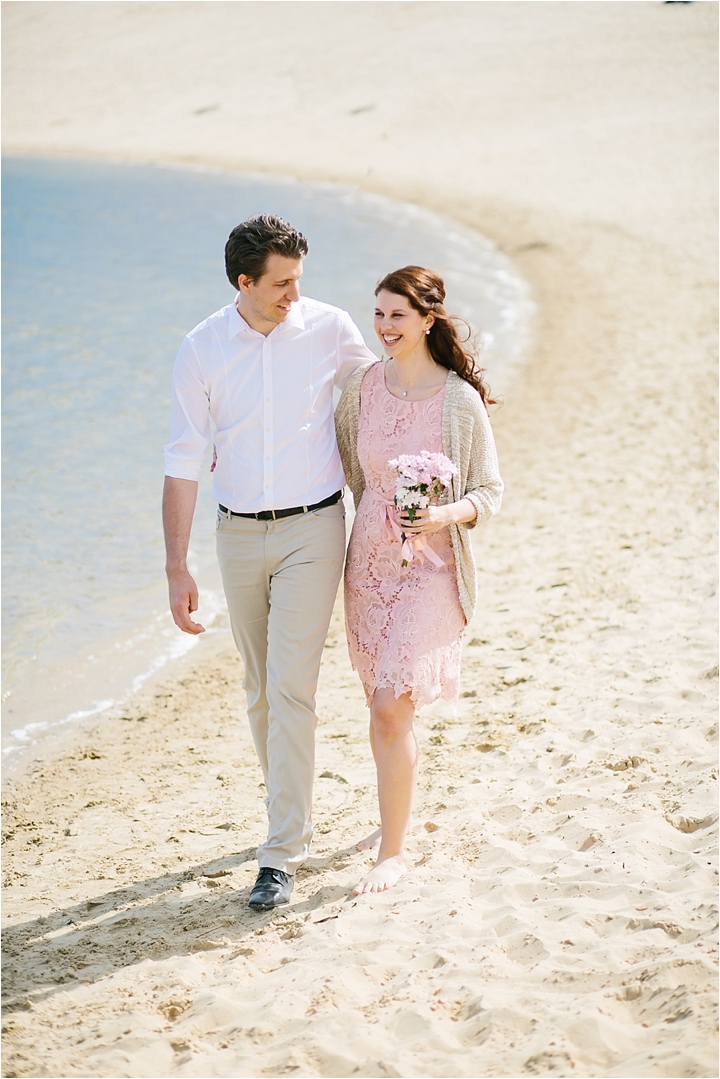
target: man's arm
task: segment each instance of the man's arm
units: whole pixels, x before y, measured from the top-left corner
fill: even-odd
[[[209,395],[195,348],[190,338],[186,337],[180,346],[173,370],[171,416],[171,441],[165,448],[165,483],[163,495],[163,522],[167,554],[166,571],[168,577],[170,606],[175,623],[182,631],[192,634],[204,633],[204,628],[188,616],[198,608],[198,589],[187,569],[186,560],[204,451],[210,437],[209,408]]]
[[[337,346],[337,360],[338,364],[334,384],[339,390],[343,390],[351,374],[359,367],[369,363],[377,362],[378,358],[366,345],[360,332],[346,312],[342,312],[339,320]]]
[[[185,633],[196,634],[204,632],[204,627],[189,617],[198,607],[198,590],[194,580],[188,571],[186,561],[190,535],[198,488],[197,481],[165,476],[162,511],[166,550],[166,573],[168,578],[170,606],[175,624]]]

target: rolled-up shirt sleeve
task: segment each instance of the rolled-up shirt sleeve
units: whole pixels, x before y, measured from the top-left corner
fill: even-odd
[[[204,453],[210,438],[210,406],[208,389],[203,378],[199,362],[191,341],[186,337],[180,346],[173,370],[171,408],[171,441],[164,447],[165,475],[170,477],[198,481],[201,475]]]
[[[340,390],[344,389],[346,383],[351,375],[357,368],[370,362],[377,362],[377,358],[366,345],[360,331],[347,313],[342,312],[338,326],[337,353],[337,369],[334,381],[334,385]]]

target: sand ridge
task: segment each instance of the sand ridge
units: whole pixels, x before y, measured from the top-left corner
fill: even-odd
[[[712,175],[705,170],[714,108],[705,97],[716,5],[480,4],[408,5],[321,5],[262,5],[197,5],[105,4],[85,14],[86,46],[73,45],[70,32],[88,5],[11,4],[4,48],[29,58],[28,33],[38,41],[29,73],[54,72],[59,90],[41,114],[32,87],[9,103],[8,146],[64,152],[151,155],[152,126],[136,126],[146,82],[121,85],[108,67],[98,98],[116,105],[115,122],[100,136],[96,103],[79,99],[84,76],[133,41],[138,68],[156,89],[150,111],[171,105],[161,77],[195,25],[194,47],[209,59],[208,28],[221,13],[261,41],[272,39],[272,18],[292,16],[326,42],[348,9],[348,57],[364,49],[379,89],[409,96],[392,149],[367,183],[398,197],[414,197],[487,233],[511,256],[532,286],[539,313],[523,376],[492,416],[507,491],[501,515],[474,535],[481,598],[465,642],[462,694],[455,717],[439,705],[420,714],[421,779],[409,872],[388,895],[353,898],[349,890],[371,860],[353,845],[378,820],[362,693],[347,661],[339,600],[320,677],[314,848],[287,909],[264,916],[247,911],[255,847],[264,835],[261,777],[242,712],[241,665],[223,622],[179,667],[175,677],[148,688],[123,712],[84,727],[5,784],[5,1075],[252,1076],[716,1076],[716,748],[714,363],[716,323]],[[502,124],[485,115],[465,149],[475,173],[433,154],[414,189],[407,172],[449,111],[456,135],[479,99],[433,114],[416,110],[419,98],[453,92],[452,44],[463,33],[497,58],[465,84],[496,91]],[[369,126],[352,146],[378,145],[372,111],[338,121],[342,140],[321,129],[329,97],[317,105],[315,141],[280,147],[251,125],[233,163],[279,169],[284,152],[302,169],[339,177],[353,118]],[[158,156],[189,156],[233,164],[220,108],[213,134],[197,138],[189,115],[158,136]],[[317,87],[333,84],[338,58],[318,56],[290,113],[302,130]],[[392,71],[392,48],[434,41],[438,58],[414,73]],[[169,28],[168,13],[180,16],[152,70],[140,60]],[[51,125],[68,101],[74,109],[65,125]],[[507,64],[509,54],[524,56],[529,74]],[[53,59],[58,33],[67,51]],[[568,106],[567,89],[583,88]]]

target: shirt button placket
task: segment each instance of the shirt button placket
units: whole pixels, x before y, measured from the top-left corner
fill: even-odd
[[[265,337],[262,347],[263,405],[263,510],[273,509],[273,474],[272,463],[274,454],[273,445],[272,374],[272,346],[270,340]]]

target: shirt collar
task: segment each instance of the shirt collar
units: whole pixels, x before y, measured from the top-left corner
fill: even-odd
[[[292,304],[287,319],[282,323],[278,324],[277,328],[268,336],[282,336],[302,332],[305,328],[305,323],[299,301]],[[237,308],[238,293],[229,311],[228,334],[230,339],[242,333],[257,335],[257,331],[254,331],[240,314]]]
[[[305,323],[301,308],[300,302],[294,302],[291,307],[288,317],[278,328],[284,332],[282,333],[300,332],[305,329]]]
[[[243,332],[251,332],[248,325],[239,313],[237,309],[237,294],[233,303],[229,305],[228,332],[229,340]]]

